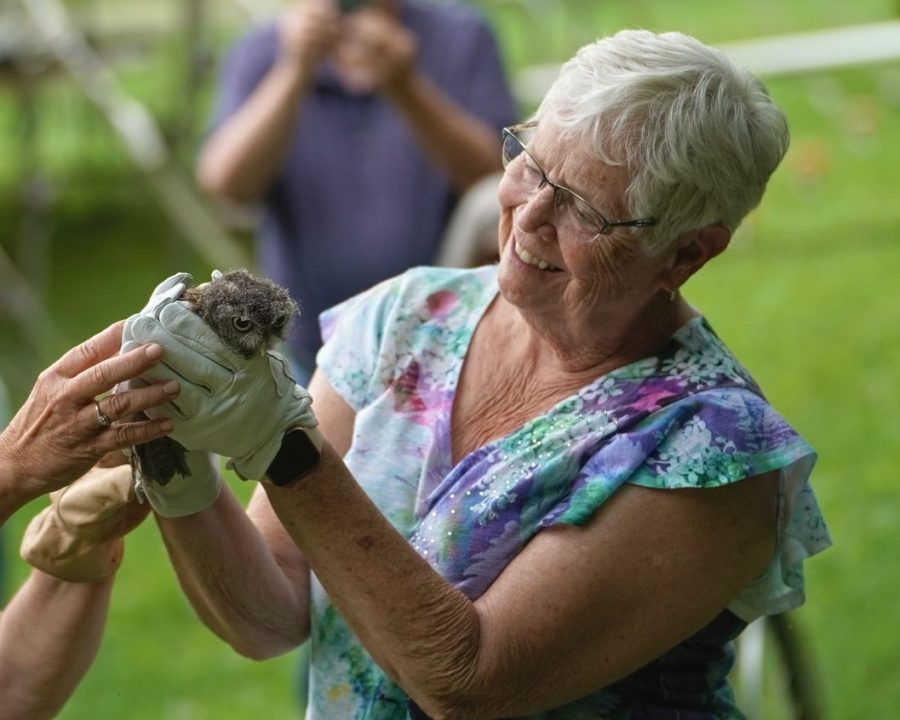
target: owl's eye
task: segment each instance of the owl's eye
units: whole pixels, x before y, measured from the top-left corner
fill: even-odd
[[[234,329],[241,333],[245,333],[250,331],[253,327],[253,323],[245,318],[241,317],[234,317],[232,321]]]
[[[272,326],[275,331],[281,331],[285,327],[287,320],[287,315],[280,315],[273,320]]]

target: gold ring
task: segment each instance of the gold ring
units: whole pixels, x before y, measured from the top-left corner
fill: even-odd
[[[96,419],[98,424],[102,427],[106,427],[110,425],[111,421],[110,417],[101,410],[98,399],[94,401],[96,412]]]

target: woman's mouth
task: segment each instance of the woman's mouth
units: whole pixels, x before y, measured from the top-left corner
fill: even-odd
[[[561,269],[536,256],[515,242],[514,249],[516,256],[526,264],[544,271],[555,272],[561,272]]]

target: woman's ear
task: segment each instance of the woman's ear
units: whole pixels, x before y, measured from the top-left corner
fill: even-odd
[[[709,261],[724,251],[730,243],[731,233],[726,227],[720,224],[714,224],[683,234],[676,243],[670,264],[666,271],[664,286],[671,289],[678,288]]]

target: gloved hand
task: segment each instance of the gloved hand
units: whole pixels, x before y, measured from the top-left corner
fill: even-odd
[[[242,478],[258,480],[264,475],[279,449],[283,435],[294,427],[304,429],[316,447],[321,450],[323,438],[316,428],[317,422],[310,406],[313,399],[291,377],[287,361],[279,353],[269,352],[247,359],[230,350],[208,325],[184,303],[174,301],[191,277],[183,273],[171,277],[158,286],[143,312],[128,318],[123,335],[123,350],[152,341],[165,347],[165,358],[144,377],[155,379],[173,378],[179,381],[182,390],[177,398],[148,412],[151,417],[168,416],[176,422],[171,436],[189,450],[203,450],[230,457],[232,466]]]
[[[208,453],[201,451],[186,451],[185,460],[190,472],[190,476],[182,476],[176,473],[170,481],[164,486],[156,482],[145,482],[139,477],[135,478],[137,495],[139,501],[145,498],[156,513],[164,517],[180,517],[197,513],[209,507],[217,499],[222,487],[221,477],[215,466],[214,458]]]
[[[34,567],[65,581],[90,583],[102,580],[112,575],[121,563],[124,547],[123,536],[143,521],[149,511],[148,507],[135,502],[131,469],[127,464],[114,467],[95,467],[72,484],[51,494],[51,505],[33,518],[25,532],[20,551],[22,558]]]
[[[165,486],[154,483],[145,483],[141,477],[135,477],[137,498],[141,503],[145,498],[157,514],[166,517],[179,517],[199,512],[213,503],[218,496],[222,486],[222,480],[214,465],[213,460],[204,452],[189,452],[185,459],[191,473],[190,477],[176,476]],[[163,281],[154,289],[147,303],[139,314],[157,317],[162,308],[171,303],[176,303],[193,279],[189,273],[178,273]],[[133,342],[128,333],[123,333],[122,352],[126,352],[140,343]],[[132,381],[132,385],[141,381]]]
[[[193,277],[190,273],[176,273],[163,281],[155,288],[146,304],[139,314],[144,315],[157,316],[162,307],[177,300],[187,288],[192,285]],[[126,338],[123,337],[123,345]]]

